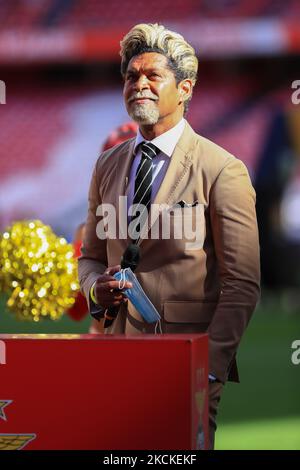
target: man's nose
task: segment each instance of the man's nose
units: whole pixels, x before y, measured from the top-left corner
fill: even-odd
[[[144,75],[140,75],[137,79],[135,83],[135,87],[137,91],[141,91],[141,90],[149,88],[149,83],[147,77]]]

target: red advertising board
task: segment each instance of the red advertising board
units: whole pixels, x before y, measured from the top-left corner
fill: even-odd
[[[208,335],[146,335],[133,337],[101,335],[1,335],[0,340],[1,350],[0,367],[0,450],[21,448],[31,450],[39,449],[150,450],[167,450],[207,448],[208,429],[207,390],[208,362]]]

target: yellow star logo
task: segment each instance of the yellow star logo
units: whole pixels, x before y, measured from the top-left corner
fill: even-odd
[[[12,400],[0,400],[0,418],[4,420],[5,421],[7,421],[6,414],[5,416],[4,408],[12,402]]]
[[[0,450],[19,450],[23,448],[31,441],[36,438],[36,434],[0,434]],[[6,415],[4,409],[7,406],[12,403],[12,400],[0,400],[0,418],[7,422]]]

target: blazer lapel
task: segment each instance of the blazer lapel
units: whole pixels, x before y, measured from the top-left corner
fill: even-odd
[[[117,169],[118,177],[117,176],[118,185],[117,192],[116,190],[117,195],[125,195],[126,193],[129,181],[130,171],[132,163],[134,156],[133,152],[134,148],[135,138],[133,138],[129,143],[128,147],[125,147],[118,157]]]
[[[129,188],[129,182],[131,166],[134,158],[133,152],[134,148],[135,138],[134,138],[129,142],[129,146],[123,149],[119,155],[117,164],[116,169],[116,184],[114,185],[115,197],[115,202],[117,221],[117,233],[119,233],[119,238],[121,239],[125,246],[127,246],[130,240],[128,239],[127,220],[127,200],[125,197]],[[120,196],[122,197],[120,200]]]

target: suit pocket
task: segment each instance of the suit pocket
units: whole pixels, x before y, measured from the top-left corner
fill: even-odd
[[[212,319],[218,302],[206,301],[202,300],[194,301],[187,301],[165,301],[163,307],[163,316],[165,321],[171,323],[200,323],[208,325]]]

